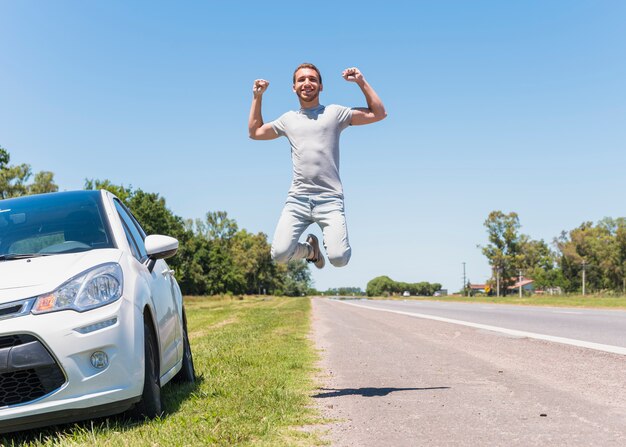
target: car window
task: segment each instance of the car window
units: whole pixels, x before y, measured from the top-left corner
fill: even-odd
[[[134,215],[124,204],[120,202],[121,207],[123,208],[130,217],[133,222],[137,228],[142,237],[142,240],[145,240],[146,236],[146,233],[139,223],[135,216]]]
[[[140,256],[137,258],[142,261],[147,257],[147,252],[144,243],[144,239],[139,231],[132,218],[123,205],[117,200],[115,200],[115,205],[119,215],[123,222],[125,226],[125,231],[130,232],[131,237],[135,244]]]
[[[57,193],[0,200],[0,254],[54,254],[84,251],[94,249],[115,247],[101,203],[100,196],[96,194]]]
[[[125,222],[122,219],[122,226],[124,230],[126,238],[130,247],[132,254],[137,260],[141,260],[142,258],[136,243]]]

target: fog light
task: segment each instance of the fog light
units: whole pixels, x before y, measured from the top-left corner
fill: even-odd
[[[102,351],[95,351],[91,356],[91,365],[98,369],[102,369],[108,366],[109,362],[109,361],[108,357],[106,353]]]

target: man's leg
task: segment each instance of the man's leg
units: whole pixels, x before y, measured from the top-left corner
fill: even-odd
[[[341,198],[321,199],[313,209],[313,217],[323,231],[324,244],[329,260],[332,265],[336,267],[346,266],[351,256],[351,248],[349,242],[343,201]]]
[[[310,256],[311,246],[307,243],[299,243],[299,239],[308,226],[313,222],[308,201],[292,197],[288,197],[280,217],[274,234],[271,251],[272,259],[280,263],[286,263],[293,259],[303,259]]]

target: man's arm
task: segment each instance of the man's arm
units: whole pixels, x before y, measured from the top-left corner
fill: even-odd
[[[262,96],[268,87],[270,82],[262,79],[258,79],[254,81],[253,92],[253,98],[250,111],[249,120],[249,137],[256,140],[269,140],[278,138],[278,135],[269,123],[265,124],[263,123],[262,112]]]
[[[363,125],[373,123],[384,119],[387,115],[384,105],[374,90],[365,79],[359,69],[354,66],[343,71],[342,75],[344,79],[350,82],[355,82],[360,88],[365,96],[368,107],[366,108],[354,108],[352,114],[351,125]]]

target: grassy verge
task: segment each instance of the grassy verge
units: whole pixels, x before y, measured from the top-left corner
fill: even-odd
[[[537,306],[574,307],[603,308],[626,309],[626,296],[614,297],[590,295],[585,296],[579,295],[556,295],[548,296],[536,295],[519,297],[519,296],[494,297],[483,296],[473,297],[454,296],[436,297],[370,297],[367,299],[380,300],[430,300],[439,301],[474,302],[498,304],[528,305]]]
[[[316,423],[320,420],[311,406],[310,394],[314,388],[313,377],[316,353],[308,337],[310,318],[310,301],[306,299],[271,298],[221,299],[197,298],[186,298],[189,333],[197,373],[200,377],[196,384],[190,385],[169,384],[163,389],[166,413],[161,419],[139,423],[127,421],[122,417],[111,418],[21,433],[16,436],[0,438],[0,446],[68,446],[83,445],[114,446],[249,446],[309,446],[322,444],[315,433],[298,430],[297,427]]]

